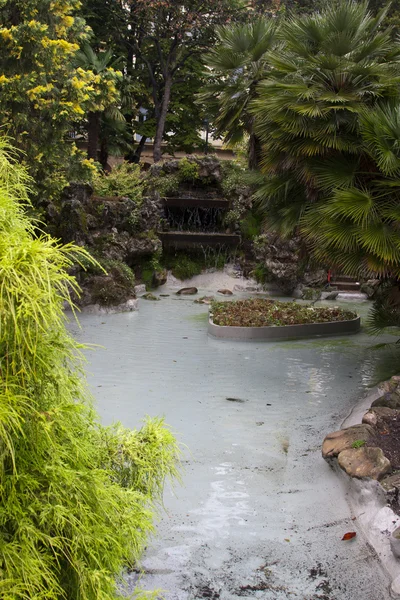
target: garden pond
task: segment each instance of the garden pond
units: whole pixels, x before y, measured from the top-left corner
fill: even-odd
[[[182,484],[166,490],[156,535],[150,542],[139,569],[126,575],[129,590],[139,585],[149,590],[164,590],[159,596],[169,600],[189,600],[201,598],[228,600],[261,598],[265,600],[388,600],[389,580],[353,517],[344,483],[321,458],[321,443],[326,433],[338,429],[356,401],[376,383],[394,373],[397,358],[392,349],[372,350],[377,341],[364,331],[354,336],[285,342],[250,343],[221,341],[207,337],[207,312],[190,297],[175,296],[174,289],[163,288],[161,293],[170,295],[157,302],[139,300],[139,312],[96,316],[81,314],[81,329],[72,321],[70,327],[78,339],[101,347],[87,351],[89,382],[103,423],[121,422],[129,428],[139,427],[145,415],[163,416],[183,445]],[[354,310],[365,316],[370,305],[341,302],[340,306]],[[341,537],[350,530],[359,534],[345,543]],[[396,342],[395,336],[386,336],[378,341]],[[198,297],[210,290],[200,290]]]

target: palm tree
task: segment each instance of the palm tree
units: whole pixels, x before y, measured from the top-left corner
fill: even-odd
[[[359,117],[359,132],[362,143],[357,168],[347,181],[336,179],[330,183],[328,177],[324,188],[327,194],[325,201],[311,205],[306,209],[301,224],[301,228],[311,243],[317,256],[338,265],[346,272],[368,276],[375,275],[386,278],[400,279],[400,104],[379,106],[374,109],[365,110]]]
[[[269,50],[273,47],[276,33],[276,25],[272,20],[264,17],[260,17],[252,23],[230,25],[217,29],[218,42],[215,47],[204,59],[209,69],[210,81],[199,98],[208,104],[211,112],[214,116],[215,134],[223,136],[226,143],[235,143],[241,141],[247,134],[249,137],[249,168],[255,168],[258,164],[260,147],[258,138],[254,131],[254,118],[249,109],[251,101],[256,97],[258,83],[267,76],[269,65],[266,57]]]
[[[384,101],[399,98],[400,46],[392,40],[390,30],[381,28],[386,12],[382,11],[376,16],[371,15],[365,2],[359,3],[348,0],[340,0],[327,6],[320,12],[309,16],[291,17],[282,25],[278,34],[279,44],[266,57],[271,67],[268,77],[258,86],[257,97],[251,105],[256,124],[255,130],[263,142],[261,167],[264,177],[257,194],[262,208],[271,226],[287,235],[295,230],[309,206],[323,202],[331,195],[333,189],[352,185],[362,172],[371,170],[370,161],[363,151],[363,141],[360,131],[360,116]]]
[[[383,280],[369,317],[369,326],[376,334],[386,327],[400,325],[400,167],[400,105],[395,105],[379,106],[360,115],[359,129],[363,144],[359,167],[351,181],[346,183],[337,181],[326,202],[310,206],[306,211],[300,226],[315,254],[321,259],[337,265],[346,273],[377,277]]]

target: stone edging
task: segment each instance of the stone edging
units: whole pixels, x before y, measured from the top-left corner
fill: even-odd
[[[388,505],[394,494],[400,494],[400,473],[390,476],[391,464],[379,448],[369,447],[352,448],[355,439],[365,439],[374,434],[373,428],[379,420],[380,414],[386,411],[398,412],[400,408],[400,378],[395,377],[388,382],[384,382],[356,405],[342,424],[342,429],[325,437],[322,452],[323,456],[336,471],[343,477],[349,499],[355,519],[368,541],[376,551],[384,568],[392,579],[391,594],[394,598],[400,598],[400,562],[392,551],[392,534],[400,525],[400,516]],[[384,407],[385,402],[394,408]],[[392,406],[395,399],[399,406]]]
[[[268,341],[297,339],[321,336],[340,335],[356,333],[360,330],[360,317],[351,320],[332,322],[303,324],[280,326],[250,327],[222,326],[216,325],[212,319],[212,313],[209,313],[208,334],[216,338],[243,341]]]
[[[80,308],[81,313],[96,315],[102,315],[120,313],[138,311],[138,301],[136,298],[132,298],[121,304],[109,306],[102,306],[98,304],[93,304],[85,306]]]

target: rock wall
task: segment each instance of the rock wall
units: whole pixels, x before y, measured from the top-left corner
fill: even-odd
[[[276,283],[283,293],[290,295],[296,290],[301,290],[301,286],[320,286],[326,283],[326,269],[312,264],[306,254],[303,242],[300,237],[295,236],[290,239],[285,240],[273,233],[264,233],[256,238],[254,242],[254,254],[258,264],[263,266],[265,280],[269,282]]]
[[[49,231],[65,243],[72,242],[85,247],[99,262],[107,274],[99,268],[76,269],[76,275],[83,290],[82,298],[76,299],[79,305],[98,304],[105,306],[120,305],[134,297],[135,274],[138,283],[144,281],[150,288],[165,283],[167,274],[161,256],[163,247],[157,233],[168,227],[161,196],[190,196],[199,194],[209,198],[224,198],[230,201],[229,209],[224,216],[222,226],[225,233],[242,234],[242,243],[235,258],[245,275],[256,276],[255,270],[262,268],[262,277],[257,280],[275,284],[286,294],[298,293],[303,295],[303,286],[322,286],[326,280],[326,270],[312,268],[305,257],[304,247],[298,236],[286,241],[271,233],[260,234],[254,229],[260,226],[254,214],[252,202],[252,190],[246,182],[245,169],[234,163],[222,163],[212,155],[203,158],[191,157],[181,160],[171,160],[152,166],[148,172],[143,173],[144,195],[140,202],[124,197],[97,197],[90,185],[83,183],[71,183],[64,191],[58,204],[49,204],[47,208]]]
[[[134,290],[135,281],[134,269],[141,260],[152,257],[156,253],[161,251],[161,242],[156,234],[162,214],[159,195],[155,194],[143,198],[140,206],[128,198],[120,197],[95,197],[89,184],[71,183],[63,192],[58,208],[52,205],[48,208],[48,215],[51,222],[53,232],[65,243],[73,242],[88,249],[107,273],[99,267],[76,268],[76,275],[83,291],[81,298],[74,298],[78,305],[83,306],[98,304],[102,306],[122,305],[135,297]]]

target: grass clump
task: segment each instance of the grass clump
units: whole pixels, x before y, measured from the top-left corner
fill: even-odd
[[[204,266],[204,260],[196,260],[185,255],[181,255],[176,257],[172,264],[171,271],[174,277],[180,280],[184,280],[189,279],[201,273]]]
[[[365,446],[366,442],[365,440],[357,440],[353,442],[351,446],[354,449],[360,448],[364,446]]]
[[[173,276],[180,280],[186,280],[200,274],[204,269],[211,269],[222,270],[231,257],[228,251],[209,249],[206,252],[194,250],[190,252],[184,251],[179,251],[163,254],[161,261],[165,268],[171,271]]]
[[[252,299],[229,302],[213,302],[211,308],[213,321],[216,325],[225,326],[257,327],[268,326],[281,326],[299,324],[333,322],[354,319],[357,315],[351,311],[341,309],[337,307],[314,307],[309,305],[292,302],[282,302],[274,300],[253,298]]]
[[[271,282],[272,276],[271,278],[271,273],[270,271],[264,263],[257,263],[254,269],[251,274],[255,279],[257,282],[263,284]]]
[[[120,425],[102,428],[94,411],[82,371],[81,346],[70,335],[65,327],[63,301],[69,301],[70,289],[79,294],[79,289],[69,270],[75,262],[90,259],[85,251],[72,245],[61,246],[45,234],[39,237],[24,212],[27,178],[0,140],[0,506],[0,597],[12,600],[32,599],[61,600],[111,600],[123,597],[119,586],[123,567],[137,561],[153,528],[153,512],[161,497],[165,479],[176,476],[176,463],[179,453],[175,439],[161,419],[148,419],[141,430],[131,432]],[[138,591],[136,597],[147,597]]]

